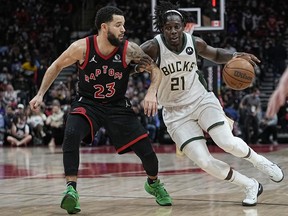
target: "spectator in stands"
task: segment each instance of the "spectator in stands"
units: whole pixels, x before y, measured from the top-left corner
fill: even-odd
[[[8,143],[12,146],[26,146],[30,143],[32,139],[32,135],[30,134],[30,130],[28,125],[27,122],[25,114],[20,114],[16,116],[15,121],[12,123],[11,134],[12,135],[8,135],[7,140]]]
[[[271,49],[272,53],[270,60],[273,67],[274,78],[278,77],[276,76],[281,76],[286,67],[286,62],[285,62],[287,58],[287,47],[284,46],[284,41],[279,39],[277,39],[273,45],[272,50]]]
[[[11,83],[11,82],[13,78],[12,74],[11,73],[8,69],[9,68],[5,66],[2,68],[2,72],[0,69],[0,76],[1,90],[4,90],[6,86],[7,83]]]
[[[93,143],[92,141],[91,145],[94,146],[109,145],[110,144],[110,140],[107,133],[106,129],[103,127],[101,127],[95,135],[94,138]]]
[[[59,100],[53,100],[52,105],[52,113],[51,115],[47,117],[46,124],[51,135],[51,139],[49,143],[49,146],[52,146],[61,145],[62,143],[64,132],[64,113],[61,108],[61,106]]]
[[[239,115],[238,110],[235,109],[234,104],[230,101],[224,105],[223,109],[227,117],[231,118],[234,122],[232,132],[235,136],[239,136],[242,135],[242,132],[240,128],[238,123],[239,121]]]
[[[253,143],[253,144],[257,143],[258,139],[259,131],[259,120],[262,115],[262,112],[261,101],[259,97],[260,92],[258,88],[254,87],[252,90],[252,93],[249,94],[244,96],[240,103],[240,114],[244,120],[244,124],[242,129],[244,137],[242,138],[248,143]]]
[[[14,90],[14,88],[12,84],[7,84],[6,89],[6,91],[4,93],[3,100],[6,105],[10,105],[15,108],[16,108],[16,107],[18,103],[18,92]]]
[[[30,107],[27,107],[26,111],[27,118],[27,122],[30,127],[32,131],[33,137],[33,141],[34,145],[39,145],[44,144],[43,141],[43,140],[46,135],[45,131],[44,133],[44,128],[46,124],[46,121],[47,117],[43,112],[41,108],[42,107],[39,107],[35,110],[31,110]]]
[[[15,110],[15,114],[25,114],[26,116],[25,110],[25,106],[22,104],[18,104],[16,109]]]
[[[4,92],[2,91],[0,91],[0,113],[1,113],[5,114],[6,106],[5,108],[5,103],[3,99],[4,97]]]
[[[4,115],[5,125],[5,131],[6,135],[11,134],[12,125],[15,118],[15,113],[13,107],[11,105],[7,105],[6,108],[5,117]]]
[[[251,32],[255,30],[256,26],[255,20],[253,14],[252,14],[250,9],[247,9],[247,10],[243,12],[242,17],[242,24],[241,22],[242,30],[245,32]]]
[[[271,143],[275,145],[278,144],[277,137],[277,132],[278,118],[276,113],[272,118],[268,119],[269,118],[263,118],[261,122],[260,123],[260,128],[261,134],[260,132],[259,139],[260,139],[262,144],[271,144]]]
[[[28,55],[25,62],[22,65],[23,74],[28,78],[34,81],[34,77],[36,77],[37,73],[37,67],[35,63],[35,60],[29,55]]]
[[[3,107],[3,103],[2,105],[0,100],[0,145],[1,147],[4,143],[6,129],[5,116],[5,107]]]

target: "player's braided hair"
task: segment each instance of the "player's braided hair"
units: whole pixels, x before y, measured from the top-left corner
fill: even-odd
[[[160,1],[158,5],[154,8],[155,12],[155,16],[153,18],[155,27],[159,32],[163,28],[168,16],[172,14],[175,14],[180,16],[183,22],[184,26],[186,25],[187,15],[188,14],[183,11],[179,10],[179,6],[178,1],[175,5],[168,1]]]
[[[113,15],[119,15],[124,16],[124,15],[123,11],[118,8],[111,6],[107,6],[98,10],[95,19],[95,26],[99,31],[101,28],[101,24],[104,23],[112,21],[113,17]]]

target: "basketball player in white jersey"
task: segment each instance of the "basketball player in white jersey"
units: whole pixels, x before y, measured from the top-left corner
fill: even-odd
[[[214,142],[225,151],[237,157],[242,158],[250,162],[261,171],[266,174],[275,182],[281,182],[284,177],[282,170],[275,164],[264,157],[258,154],[253,150],[240,138],[233,136],[228,121],[216,96],[211,92],[207,91],[198,72],[197,63],[197,55],[219,64],[223,64],[235,57],[242,57],[254,64],[261,62],[254,55],[246,53],[241,53],[236,56],[226,50],[209,46],[201,38],[192,36],[184,32],[185,22],[185,16],[179,11],[177,6],[167,2],[161,2],[155,9],[155,24],[160,32],[155,38],[144,43],[141,47],[152,59],[158,63],[162,73],[158,74],[161,80],[157,95],[159,104],[163,106],[163,118],[169,133],[179,149],[183,152],[200,167],[206,172],[219,179],[229,181],[244,188],[246,196],[242,203],[243,206],[255,206],[257,203],[257,197],[262,193],[263,189],[262,185],[257,180],[248,177],[231,168],[228,164],[215,158],[209,153],[203,133],[203,130],[209,133]]]

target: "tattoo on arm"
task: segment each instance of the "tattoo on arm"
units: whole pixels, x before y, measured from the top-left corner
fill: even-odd
[[[143,50],[136,44],[132,42],[129,42],[129,46],[127,52],[127,58],[129,58],[131,60],[137,59],[141,58],[144,54]]]

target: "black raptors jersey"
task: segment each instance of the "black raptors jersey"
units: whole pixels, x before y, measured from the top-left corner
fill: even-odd
[[[85,60],[82,65],[78,65],[79,71],[79,96],[82,96],[88,98],[97,102],[110,102],[119,100],[124,98],[126,93],[129,76],[129,68],[126,62],[126,54],[128,43],[129,42],[125,40],[120,46],[115,48],[113,52],[107,56],[102,55],[99,50],[97,44],[96,35],[86,37],[86,56]]]

